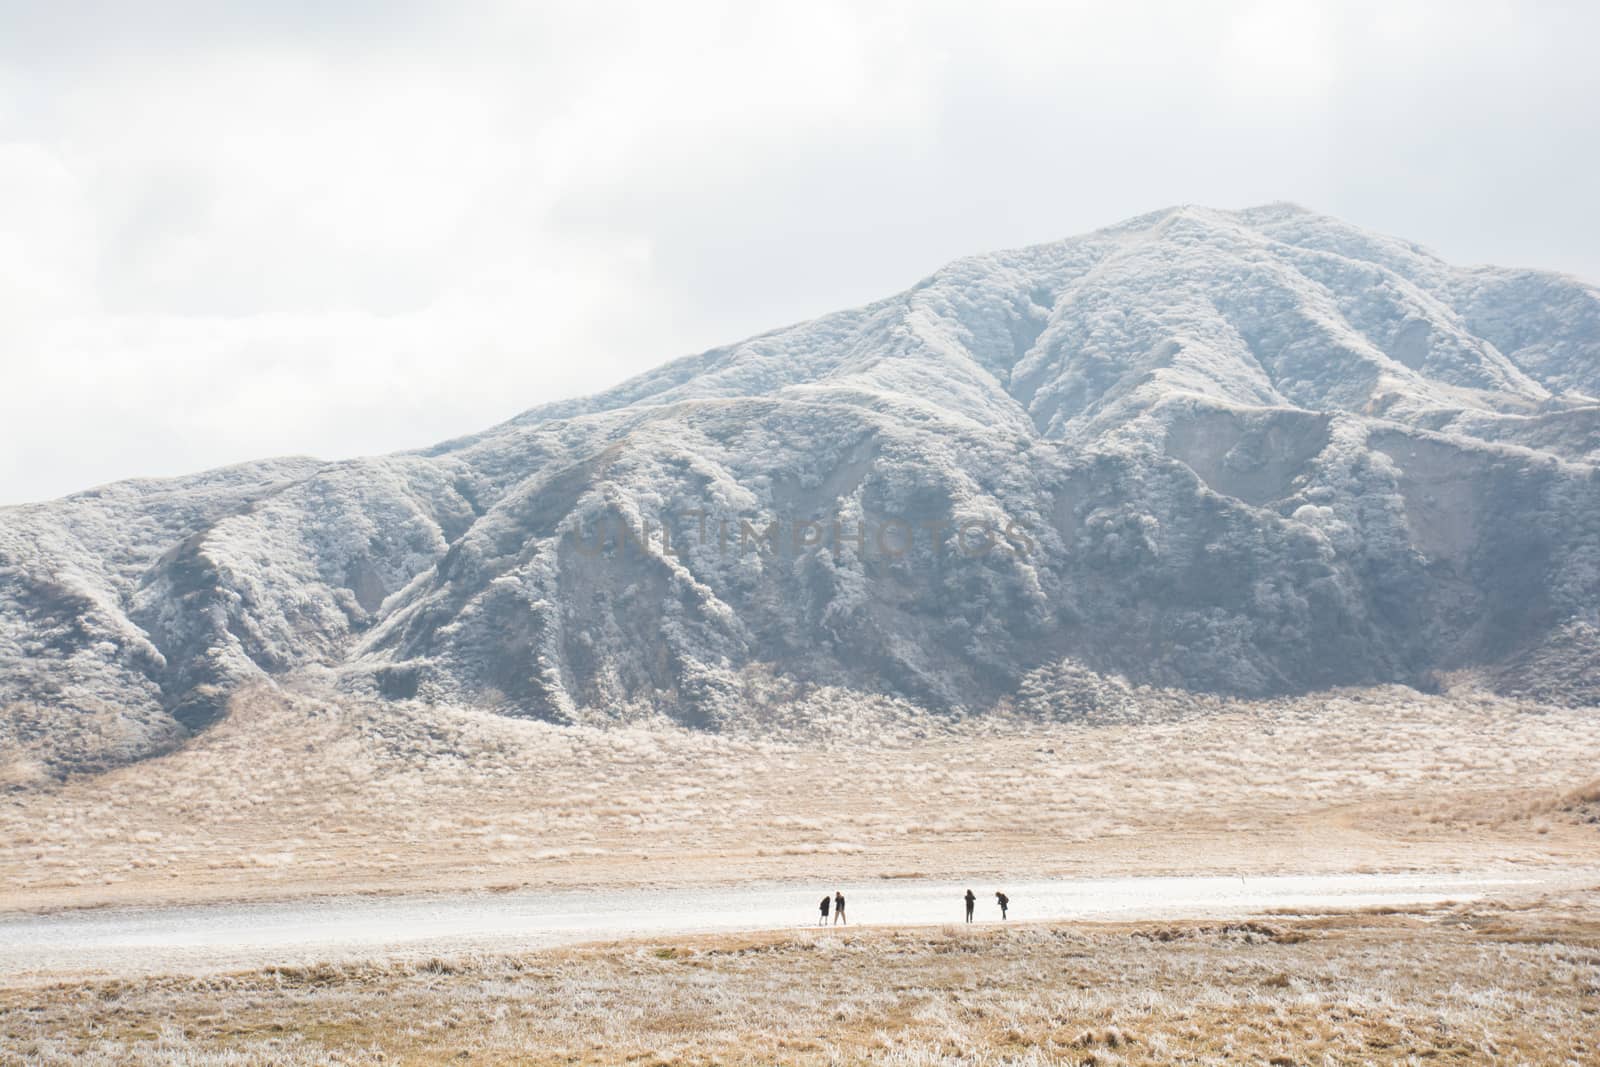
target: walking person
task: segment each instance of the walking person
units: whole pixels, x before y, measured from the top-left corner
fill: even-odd
[[[974,920],[974,913],[976,897],[970,888],[966,891],[964,899],[965,903],[965,921],[971,924]]]
[[[847,924],[845,913],[845,898],[842,892],[836,891],[833,899],[834,907],[834,923],[838,924],[842,923]]]
[[[1004,892],[997,891],[995,895],[1002,914],[1002,920],[1006,920],[1009,901],[1008,897]]]
[[[825,894],[819,905],[820,915],[819,925],[828,925],[831,897]]]

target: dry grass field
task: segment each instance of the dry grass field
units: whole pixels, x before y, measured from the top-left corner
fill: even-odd
[[[228,718],[178,751],[91,779],[39,782],[19,756],[0,772],[0,901],[9,910],[479,888],[710,885],[770,880],[968,877],[978,881],[1140,874],[1592,870],[1600,858],[1600,715],[1459,692],[1429,696],[1396,687],[1245,704],[1142,692],[1139,712],[1046,722],[1011,714],[933,720],[892,704],[815,700],[791,720],[763,721],[740,733],[704,734],[659,724],[560,727],[441,707],[362,708],[309,692],[247,694]],[[1600,886],[1568,880],[1561,896],[1338,915],[1263,915],[1254,921],[833,929],[690,937],[420,961],[395,958],[226,972],[0,979],[0,1064],[665,1063],[1113,1064],[1600,1064]]]
[[[402,965],[277,968],[223,975],[108,981],[0,990],[0,1063],[105,1065],[482,1064],[1096,1064],[1592,1064],[1600,1062],[1600,893],[1593,891],[1514,910],[1488,905],[1228,923],[1029,925],[764,934],[611,945],[511,956],[454,958]]]
[[[1259,703],[1181,700],[1154,691],[1140,718],[1043,723],[1005,714],[935,721],[888,704],[837,712],[823,700],[799,723],[760,723],[747,735],[710,734],[652,724],[619,728],[562,727],[434,706],[378,711],[307,695],[255,693],[237,701],[233,715],[174,753],[95,777],[0,792],[0,897],[8,908],[286,897],[330,892],[824,878],[1031,876],[1144,873],[1302,873],[1591,862],[1600,854],[1595,752],[1600,751],[1600,715],[1466,694],[1428,696],[1396,687]]]

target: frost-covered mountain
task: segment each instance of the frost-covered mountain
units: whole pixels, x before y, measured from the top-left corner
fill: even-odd
[[[960,260],[895,297],[685,358],[589,399],[540,407],[479,435],[407,455],[335,463],[280,459],[182,479],[120,483],[43,505],[0,509],[0,746],[53,771],[100,767],[166,747],[223,712],[229,693],[248,683],[313,678],[381,698],[450,701],[563,721],[655,711],[710,728],[805,693],[887,692],[933,711],[1008,701],[1044,713],[1071,712],[1093,671],[1171,687],[1253,694],[1390,680],[1426,684],[1437,671],[1472,668],[1493,684],[1549,699],[1595,703],[1600,690],[1600,290],[1572,278],[1535,271],[1452,267],[1422,248],[1279,203],[1238,212],[1179,207],[1057,243]]]

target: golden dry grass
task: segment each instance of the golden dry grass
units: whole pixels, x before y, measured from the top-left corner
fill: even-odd
[[[1381,688],[1270,702],[1178,701],[1152,692],[1146,714],[1114,721],[1039,722],[1003,713],[947,722],[856,705],[738,734],[710,735],[649,723],[621,729],[562,728],[444,707],[360,707],[308,692],[247,694],[228,719],[171,755],[68,784],[22,784],[0,797],[0,889],[7,907],[285,897],[341,891],[803,879],[1363,870],[1517,865],[1581,868],[1600,856],[1600,790],[1592,779],[1600,716],[1463,693],[1434,696]],[[1137,1064],[1592,1063],[1600,1021],[1600,963],[1593,894],[1519,911],[1503,905],[1252,924],[1040,925],[981,930],[876,929],[686,939],[517,955],[79,982],[46,988],[17,978],[0,990],[0,1064],[663,1063]]]
[[[442,707],[361,707],[309,695],[249,694],[225,721],[174,753],[93,778],[0,794],[0,890],[9,906],[267,897],[349,890],[811,878],[863,879],[914,872],[931,877],[1364,870],[1515,863],[1592,863],[1598,829],[1579,784],[1592,780],[1600,723],[1592,709],[1543,709],[1476,695],[1426,696],[1399,688],[1254,703],[1200,702],[1178,711],[1158,693],[1145,721],[1040,723],[1002,714],[960,721],[841,714],[769,737],[706,734],[654,724],[618,729],[555,726]]]

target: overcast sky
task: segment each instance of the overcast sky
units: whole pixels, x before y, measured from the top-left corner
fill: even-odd
[[[1055,239],[1178,202],[1233,208],[1282,198],[1428,244],[1452,260],[1550,267],[1599,280],[1600,6],[1590,3],[1074,3],[516,4],[285,0],[132,4],[0,3],[0,504],[47,498],[122,477],[173,474],[282,453],[334,458],[416,447],[487,426],[536,404],[601,388],[673,357],[900,290],[958,255]]]

